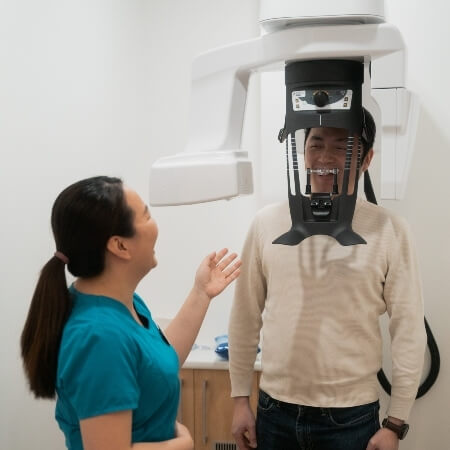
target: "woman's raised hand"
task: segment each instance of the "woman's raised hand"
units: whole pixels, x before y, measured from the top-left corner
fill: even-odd
[[[205,294],[211,299],[219,294],[233,281],[239,276],[240,272],[241,261],[239,260],[235,261],[237,257],[236,253],[227,254],[229,250],[225,248],[217,252],[215,252],[207,256],[200,265],[196,273],[194,286],[199,292],[203,292]]]

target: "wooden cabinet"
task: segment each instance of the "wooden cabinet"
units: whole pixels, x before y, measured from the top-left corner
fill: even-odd
[[[180,387],[181,393],[178,413],[177,420],[186,426],[189,430],[192,436],[194,437],[194,369],[182,369],[180,372]]]
[[[229,450],[238,449],[231,434],[231,427],[233,411],[233,401],[230,397],[231,389],[228,370],[190,369],[182,369],[180,373],[181,385],[181,396],[178,420],[186,426],[190,431],[195,443],[195,450]],[[259,372],[255,372],[252,389],[251,402],[252,409],[256,414]]]

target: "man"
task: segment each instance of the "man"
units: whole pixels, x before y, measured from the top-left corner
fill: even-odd
[[[230,319],[229,335],[232,393],[235,403],[232,431],[240,449],[281,450],[299,449],[334,450],[397,450],[418,388],[423,364],[426,339],[419,273],[409,230],[404,221],[385,209],[358,198],[352,224],[353,230],[367,241],[367,245],[341,246],[333,237],[322,235],[311,236],[296,246],[275,245],[271,242],[291,227],[288,202],[264,207],[256,216],[248,233],[242,255],[242,274],[238,281]],[[347,130],[334,128],[312,128],[305,133],[305,166],[314,169],[339,169],[338,183],[341,189],[346,150]],[[377,374],[382,363],[382,342],[378,319],[386,310],[389,314],[393,365],[392,394],[386,427],[380,429]],[[355,136],[356,144],[360,138],[363,146],[361,173],[367,170],[372,159],[375,125],[372,116],[365,110],[362,137]],[[249,405],[253,367],[262,327],[262,372],[256,422]],[[333,175],[311,174],[312,192],[332,192]],[[355,144],[349,189],[352,193],[357,153]]]

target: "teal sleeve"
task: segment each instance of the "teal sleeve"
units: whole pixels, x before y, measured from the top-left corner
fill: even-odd
[[[140,390],[137,380],[138,353],[131,340],[116,330],[102,330],[98,328],[94,330],[79,330],[65,344],[66,349],[61,349],[60,355],[66,355],[63,361],[60,360],[59,381],[61,387],[76,412],[79,420],[108,413],[126,410],[132,410],[137,408],[140,394]]]

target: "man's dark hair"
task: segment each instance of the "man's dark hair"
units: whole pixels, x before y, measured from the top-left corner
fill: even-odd
[[[362,160],[364,159],[370,149],[373,147],[375,139],[376,133],[376,127],[375,122],[372,115],[367,109],[363,107],[363,124],[361,137],[362,145],[363,145]],[[306,142],[312,128],[306,128],[305,133],[304,146],[306,146]]]

